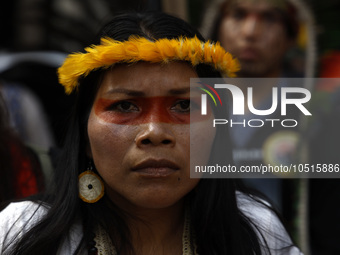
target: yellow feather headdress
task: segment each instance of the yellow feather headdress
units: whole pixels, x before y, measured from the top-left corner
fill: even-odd
[[[80,77],[86,77],[92,71],[101,68],[107,68],[116,63],[131,63],[140,61],[144,61],[154,63],[166,63],[173,60],[182,61],[190,61],[193,66],[203,63],[211,65],[223,74],[233,78],[239,69],[239,65],[238,61],[222,48],[219,43],[214,44],[210,42],[202,42],[197,37],[191,38],[167,39],[160,39],[155,41],[151,41],[142,37],[130,37],[128,41],[123,42],[114,40],[110,38],[101,38],[101,45],[93,45],[85,49],[87,53],[78,53],[70,54],[65,60],[62,66],[58,69],[59,81],[64,87],[67,94],[69,94],[78,87],[78,81]]]

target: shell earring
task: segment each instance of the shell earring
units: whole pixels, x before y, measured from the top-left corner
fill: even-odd
[[[82,173],[78,176],[79,194],[79,196],[84,202],[89,203],[94,203],[98,201],[103,197],[104,193],[104,184],[101,178],[95,173],[93,171],[92,163],[90,162],[88,167],[87,170]]]

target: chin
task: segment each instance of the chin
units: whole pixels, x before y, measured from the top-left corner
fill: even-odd
[[[141,208],[150,209],[162,209],[167,208],[173,206],[181,201],[182,201],[183,198],[177,199],[172,199],[168,197],[158,196],[155,196],[151,197],[145,197],[141,200],[135,202],[134,204],[139,207]]]
[[[265,72],[262,70],[263,69],[255,66],[251,66],[251,67],[244,68],[242,71],[241,73],[240,71],[241,76],[248,77],[265,77]]]
[[[183,189],[183,192],[177,192],[179,191],[178,187],[176,193],[176,187],[168,188],[164,188],[156,187],[158,188],[143,190],[136,190],[136,195],[131,202],[140,207],[148,208],[153,209],[158,209],[170,207],[176,204],[181,201],[185,197],[186,193]]]

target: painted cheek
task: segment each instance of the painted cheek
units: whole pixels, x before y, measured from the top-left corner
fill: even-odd
[[[116,111],[110,109],[117,101],[107,99],[103,98],[99,98],[95,103],[94,109],[95,115],[105,122],[109,123],[120,124],[130,124],[127,122],[131,122],[131,118],[135,118],[137,114],[137,113],[133,112],[129,113],[129,114]]]

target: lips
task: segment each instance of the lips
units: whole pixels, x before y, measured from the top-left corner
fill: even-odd
[[[149,177],[165,177],[170,175],[176,171],[179,170],[179,166],[175,163],[171,161],[164,159],[157,160],[155,159],[147,159],[149,160],[145,160],[140,163],[136,164],[132,169],[133,172],[136,172],[144,176]]]
[[[239,58],[245,60],[254,60],[258,59],[259,55],[259,51],[253,48],[245,48],[240,51]]]

